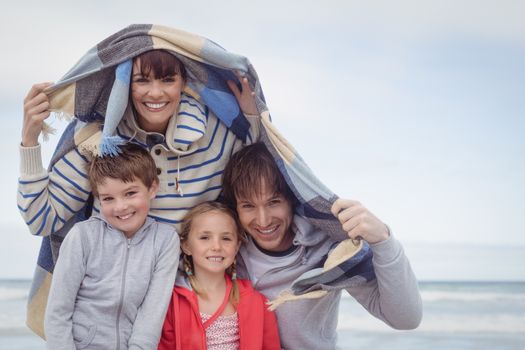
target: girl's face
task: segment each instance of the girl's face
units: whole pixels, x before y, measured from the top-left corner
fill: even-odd
[[[184,79],[178,74],[164,77],[160,79],[155,79],[152,69],[147,76],[141,72],[140,57],[133,63],[131,90],[132,103],[137,113],[137,122],[142,129],[148,132],[156,132],[164,134],[168,125],[169,120],[178,110],[181,94],[184,87]]]
[[[241,243],[238,238],[237,227],[233,218],[227,214],[216,210],[213,210],[205,213],[200,214],[193,218],[191,228],[187,238],[182,244],[182,250],[187,256],[192,256],[195,276],[216,275],[222,276],[227,268],[231,266],[239,249]]]

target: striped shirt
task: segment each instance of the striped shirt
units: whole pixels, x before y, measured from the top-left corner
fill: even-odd
[[[160,183],[156,198],[152,201],[149,216],[157,221],[173,224],[177,229],[187,211],[200,202],[216,199],[220,193],[223,170],[231,155],[242,147],[245,143],[234,135],[207,107],[202,105],[190,96],[183,95],[177,116],[171,118],[165,135],[140,129],[129,106],[117,130],[117,134],[148,149],[156,164]],[[20,147],[21,165],[17,200],[19,209],[32,234],[45,236],[60,229],[64,223],[83,207],[91,194],[91,189],[85,167],[89,158],[81,152],[82,143],[56,162],[49,172],[43,168],[40,147]],[[258,138],[258,116],[246,116],[251,125],[247,143],[255,142]],[[75,131],[75,137],[89,128],[94,129],[92,124],[79,123],[80,127]],[[93,207],[94,212],[99,212],[100,204],[96,198]]]

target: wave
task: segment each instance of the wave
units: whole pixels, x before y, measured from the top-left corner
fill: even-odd
[[[495,301],[502,300],[509,301],[516,300],[525,301],[525,293],[516,293],[494,292],[479,292],[457,291],[421,291],[422,300],[428,302],[453,301]]]
[[[28,298],[29,292],[27,288],[10,288],[0,287],[0,302],[9,301],[25,300]]]
[[[447,315],[442,317],[430,316],[424,316],[422,321],[416,332],[444,332],[467,333],[501,333],[510,334],[512,333],[525,334],[525,320],[523,315],[506,315],[478,315],[474,316],[468,315],[464,316],[456,315]],[[338,330],[363,331],[386,332],[398,332],[375,318],[355,315],[340,315]]]

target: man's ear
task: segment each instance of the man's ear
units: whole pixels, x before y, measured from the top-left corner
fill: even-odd
[[[154,181],[151,185],[149,189],[149,199],[152,200],[154,199],[156,195],[159,188],[159,183],[158,181]]]

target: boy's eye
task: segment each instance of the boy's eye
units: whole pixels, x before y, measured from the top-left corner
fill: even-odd
[[[138,192],[135,191],[130,191],[126,193],[126,197],[127,196],[129,197],[134,195]]]
[[[272,205],[277,205],[281,203],[281,200],[279,199],[274,199],[270,201],[269,204]]]
[[[253,207],[253,205],[248,203],[242,203],[240,207],[244,209],[254,208]]]
[[[110,201],[114,198],[110,197],[103,197],[102,199],[101,197],[101,201],[106,202]]]
[[[202,240],[206,240],[210,237],[206,236],[200,236],[199,239]]]

